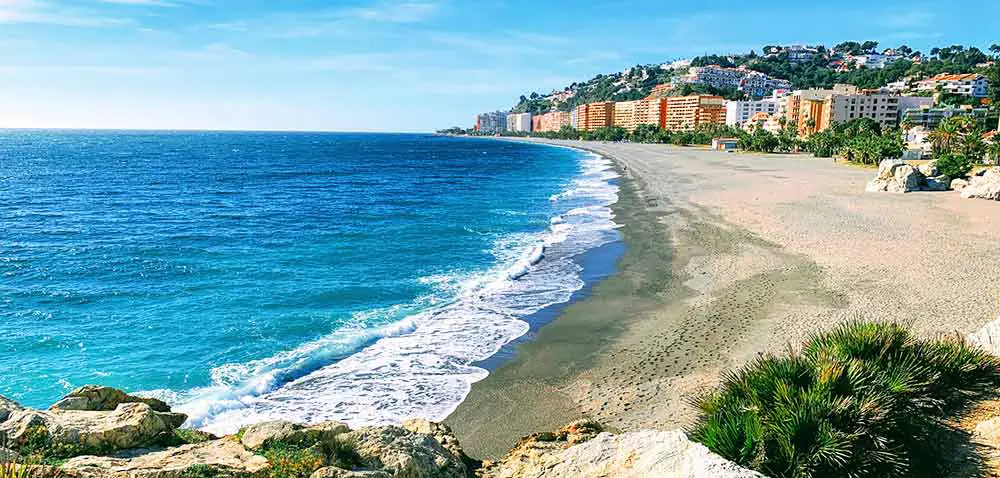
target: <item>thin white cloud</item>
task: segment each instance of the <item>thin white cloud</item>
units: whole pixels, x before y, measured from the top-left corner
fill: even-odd
[[[172,68],[154,67],[140,67],[105,65],[0,65],[0,73],[13,75],[22,74],[63,74],[67,73],[118,76],[141,76],[145,77],[156,76],[172,71]]]
[[[71,8],[67,6],[39,0],[0,0],[0,24],[42,24],[75,27],[106,27],[126,25],[132,23],[130,19],[117,18],[95,15],[91,12]]]
[[[162,0],[99,0],[103,3],[125,5],[149,6],[166,7],[176,7],[180,5],[174,1]]]

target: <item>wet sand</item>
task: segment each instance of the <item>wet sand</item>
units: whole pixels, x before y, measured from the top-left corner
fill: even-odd
[[[717,383],[719,376],[764,352],[779,352],[811,333],[856,317],[907,322],[922,334],[970,333],[1000,314],[1000,203],[960,198],[957,193],[865,194],[864,184],[874,172],[809,156],[736,154],[661,145],[561,142],[556,143],[586,148],[614,159],[623,173],[621,198],[614,209],[628,248],[616,274],[596,285],[589,297],[568,307],[532,340],[519,345],[514,357],[478,384],[448,420],[469,454],[482,457],[502,456],[520,436],[556,428],[576,418],[590,417],[615,430],[666,429],[687,426],[695,415],[688,401]]]

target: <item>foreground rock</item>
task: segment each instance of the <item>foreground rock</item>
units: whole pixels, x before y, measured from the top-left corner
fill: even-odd
[[[11,413],[17,411],[23,410],[22,406],[16,402],[7,398],[0,396],[0,422],[7,420]]]
[[[486,465],[478,474],[484,478],[602,478],[606,477],[627,478],[661,477],[666,478],[764,478],[761,474],[743,468],[712,453],[704,446],[689,441],[682,431],[644,431],[621,434],[599,433],[598,425],[588,422],[577,422],[555,434],[538,434],[524,439],[503,460]]]
[[[350,431],[346,424],[338,422],[328,422],[308,427],[285,421],[270,421],[249,426],[244,429],[240,440],[245,447],[251,450],[259,450],[269,446],[280,445],[303,446],[307,447],[319,442],[327,442],[342,434]]]
[[[866,188],[866,192],[883,192],[904,193],[912,191],[920,191],[924,177],[917,169],[907,164],[903,160],[897,159],[888,159],[881,162],[875,179],[869,182]]]
[[[173,433],[186,419],[186,415],[166,412],[157,412],[145,403],[123,403],[110,412],[52,410],[47,412],[25,409],[12,412],[0,426],[0,439],[9,444],[24,445],[28,443],[43,443],[75,447],[83,451],[109,452],[152,445]]]
[[[962,198],[974,198],[992,200],[996,201],[1000,200],[1000,167],[993,167],[984,171],[979,175],[970,178],[967,185],[961,191]]]
[[[439,439],[433,436],[414,432],[403,427],[387,426],[385,427],[365,427],[344,435],[341,439],[351,445],[358,458],[365,467],[390,473],[395,477],[422,478],[465,478],[468,473],[459,448],[457,453],[444,446]],[[448,429],[442,425],[435,425],[443,428],[450,437],[447,441],[453,441],[457,450],[457,441]]]
[[[70,460],[62,466],[63,470],[83,477],[180,478],[194,475],[194,471],[202,471],[207,476],[218,476],[249,477],[266,469],[269,465],[268,460],[247,450],[237,440],[221,439],[198,444],[186,445],[141,455],[134,458],[120,458],[89,456],[78,457]]]
[[[120,390],[109,387],[90,385],[86,385],[75,390],[55,404],[51,406],[50,410],[102,411],[113,411],[120,405],[124,403],[145,403],[156,412],[170,412],[170,407],[164,402],[157,399],[132,396]]]

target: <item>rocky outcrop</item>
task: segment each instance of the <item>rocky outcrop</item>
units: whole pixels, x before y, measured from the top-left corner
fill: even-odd
[[[393,475],[383,471],[351,471],[336,467],[326,467],[318,470],[312,474],[310,478],[393,478]]]
[[[951,183],[951,188],[956,191],[960,191],[967,187],[969,183],[966,179],[953,179]]]
[[[466,478],[467,469],[461,457],[442,445],[438,440],[429,435],[422,434],[397,426],[365,427],[343,435],[340,439],[349,444],[365,468],[389,472],[393,476],[411,478]]]
[[[170,407],[164,402],[157,399],[132,396],[120,390],[109,387],[90,385],[86,385],[75,390],[50,407],[50,410],[102,411],[113,411],[120,405],[124,403],[145,403],[156,412],[170,412]]]
[[[880,163],[876,178],[869,182],[866,188],[866,192],[884,192],[903,193],[921,190],[924,177],[917,169],[901,160],[897,159],[887,159]]]
[[[537,434],[522,440],[508,455],[498,462],[485,465],[479,472],[481,478],[601,478],[609,477],[626,478],[660,477],[665,478],[765,478],[760,474],[740,467],[712,453],[702,445],[689,441],[682,431],[649,431],[633,432],[617,435],[601,432],[595,424],[588,422],[578,422],[554,434]]]
[[[1000,200],[1000,167],[993,167],[983,171],[978,175],[970,178],[967,186],[962,189],[961,194],[962,198],[974,198],[992,200]]]
[[[8,399],[0,395],[0,422],[6,421],[12,412],[23,410],[23,407],[15,401]]]
[[[985,351],[995,355],[1000,355],[1000,316],[997,319],[987,323],[976,332],[968,335],[965,339],[970,343],[976,345]]]
[[[245,447],[251,450],[259,450],[266,447],[280,444],[294,446],[307,447],[319,442],[325,442],[333,439],[337,436],[350,431],[347,425],[339,422],[327,422],[307,427],[285,421],[270,421],[248,426],[242,430],[240,440]]]
[[[229,439],[222,439],[197,444],[185,445],[157,452],[142,454],[132,458],[120,458],[89,456],[78,457],[70,460],[62,466],[63,470],[87,477],[158,478],[184,478],[190,476],[243,477],[251,477],[269,467],[269,462],[264,457],[254,454],[246,449],[237,441]],[[202,473],[196,475],[194,471]]]
[[[927,176],[924,180],[923,190],[930,191],[946,191],[951,189],[952,179],[946,175],[938,175],[940,176],[933,177]]]
[[[929,178],[941,175],[937,167],[937,160],[933,160],[926,163],[922,164],[917,168],[920,173],[924,176]]]

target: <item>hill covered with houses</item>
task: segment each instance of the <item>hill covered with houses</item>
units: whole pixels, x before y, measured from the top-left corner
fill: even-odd
[[[604,101],[628,101],[647,97],[658,92],[668,96],[682,96],[694,94],[715,94],[731,100],[763,97],[775,89],[796,89],[829,88],[836,84],[846,84],[864,88],[880,88],[893,84],[912,84],[935,75],[977,73],[983,74],[992,84],[1000,84],[1000,68],[992,61],[989,53],[1000,54],[1000,45],[992,45],[988,54],[977,47],[956,45],[934,48],[927,52],[916,51],[905,45],[892,48],[882,48],[874,41],[847,41],[830,48],[820,45],[766,45],[759,54],[755,51],[740,54],[708,55],[661,64],[637,65],[620,72],[600,74],[589,80],[572,84],[563,89],[544,94],[534,92],[520,97],[512,112],[540,114],[552,111],[569,111],[583,104]],[[997,87],[989,94],[993,103],[1000,101]]]

